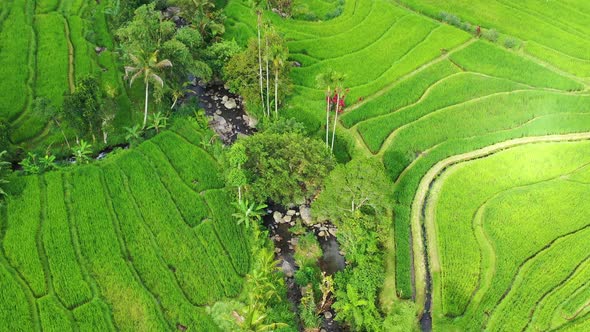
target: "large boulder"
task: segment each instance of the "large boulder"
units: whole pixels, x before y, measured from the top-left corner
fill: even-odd
[[[234,98],[229,98],[224,102],[224,106],[228,109],[233,109],[237,107],[237,104]]]
[[[282,213],[278,211],[275,211],[273,214],[273,218],[275,222],[275,223],[279,224],[282,223]]]
[[[287,261],[286,260],[282,262],[281,268],[286,277],[290,278],[293,277],[294,273],[294,269],[292,265]]]
[[[311,214],[311,208],[305,205],[301,205],[299,209],[301,218],[306,225],[308,225],[308,226],[313,224],[313,220]]]

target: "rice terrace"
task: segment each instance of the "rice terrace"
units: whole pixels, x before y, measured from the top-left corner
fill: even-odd
[[[590,2],[581,0],[99,0],[5,0],[0,2],[0,309],[0,331],[401,331],[590,331],[590,207],[586,204],[590,189]]]

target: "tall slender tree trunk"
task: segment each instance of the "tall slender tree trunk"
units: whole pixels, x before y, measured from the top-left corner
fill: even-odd
[[[262,63],[262,59],[261,38],[261,19],[259,11],[258,14],[258,22],[257,26],[258,40],[258,49],[259,71],[259,77],[260,91],[261,103],[263,110],[264,113],[266,114],[263,92],[263,82]]]
[[[268,38],[266,35],[265,39],[266,45],[266,85],[267,94],[266,99],[267,104],[268,116],[270,117],[271,112],[270,107],[270,99],[269,76],[269,49]]]
[[[56,118],[55,120],[54,120],[60,130],[65,141],[69,149],[71,150],[71,146],[60,123]]]
[[[279,68],[275,69],[275,115],[278,120],[278,75],[279,73],[278,69]]]
[[[336,128],[338,117],[339,108],[340,100],[340,92],[337,92],[337,100],[335,110],[335,114],[333,130],[332,137],[331,148],[331,152],[333,152],[334,146],[335,136]]]
[[[144,115],[143,128],[144,130],[147,124],[148,106],[149,90],[149,82],[147,81],[146,80],[145,98]]]
[[[326,106],[326,146],[328,149],[329,145],[329,117],[331,102],[331,90],[329,87],[327,91]]]

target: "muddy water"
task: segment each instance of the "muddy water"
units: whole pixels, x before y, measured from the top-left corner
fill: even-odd
[[[339,271],[343,270],[345,267],[345,258],[341,255],[340,251],[340,247],[335,236],[331,236],[327,238],[322,237],[318,238],[320,245],[322,249],[323,255],[320,259],[319,264],[322,271],[328,275],[332,275]]]

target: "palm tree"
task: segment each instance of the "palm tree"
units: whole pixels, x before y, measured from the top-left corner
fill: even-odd
[[[275,31],[273,31],[271,26],[267,24],[264,29],[268,31],[265,32],[265,57],[264,55],[266,66],[266,106],[268,113],[268,117],[270,117],[271,110],[270,109],[270,100],[269,71],[270,73],[269,66],[270,58],[271,56],[269,48],[269,34],[271,34]]]
[[[340,99],[343,92],[343,83],[345,79],[345,75],[336,73],[334,73],[333,81],[334,83],[334,91],[335,93],[337,98],[335,108],[335,115],[333,129],[331,145],[331,150],[333,153],[334,146],[336,127],[338,119],[338,115],[340,108]]]
[[[261,102],[263,113],[266,114],[263,89],[263,75],[262,56],[261,33],[262,22],[262,18],[263,10],[261,6],[263,0],[251,0],[250,5],[256,13],[257,17],[257,32],[258,54],[259,76],[259,82]]]
[[[318,74],[316,77],[316,83],[318,88],[325,88],[326,106],[326,147],[329,147],[329,117],[331,106],[331,89],[333,85],[334,81],[335,72],[330,68],[326,72]]]
[[[179,100],[188,94],[196,94],[196,92],[187,87],[189,83],[183,83],[183,84],[172,89],[171,95],[172,94],[173,103],[170,108],[170,109],[174,109]]]
[[[7,174],[10,164],[10,163],[4,160],[4,155],[8,152],[4,150],[5,151],[0,151],[0,199],[5,196],[7,196],[7,194],[1,186],[10,182],[7,179]]]
[[[138,57],[129,53],[129,57],[135,66],[126,66],[125,68],[126,78],[129,74],[133,74],[130,79],[130,86],[138,78],[142,76],[144,77],[145,89],[145,98],[144,115],[143,128],[145,128],[147,123],[148,109],[149,87],[150,80],[155,84],[159,84],[162,88],[164,86],[164,82],[162,78],[158,76],[158,72],[163,69],[168,67],[172,67],[171,61],[167,59],[158,61],[158,51],[157,51],[146,57]]]
[[[287,52],[285,48],[280,46],[274,46],[272,54],[273,68],[275,76],[275,115],[278,119],[278,93],[279,77],[279,73],[284,66],[287,58]]]

